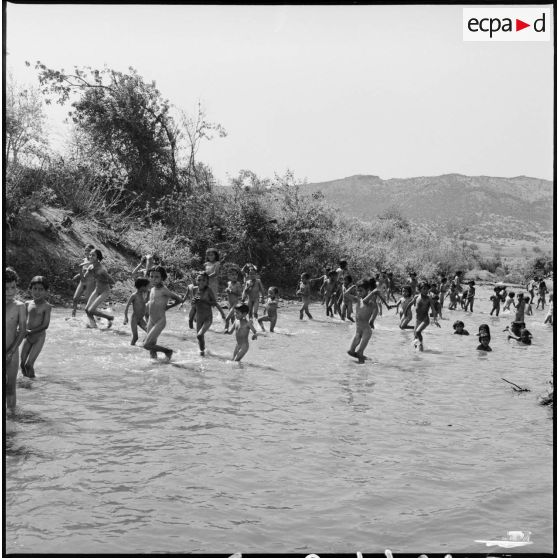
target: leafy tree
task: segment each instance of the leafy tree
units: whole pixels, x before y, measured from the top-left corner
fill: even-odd
[[[59,104],[65,104],[72,96],[77,95],[69,115],[74,123],[89,137],[92,146],[102,153],[100,160],[110,170],[122,173],[126,176],[128,190],[149,198],[169,190],[177,180],[176,150],[177,146],[177,128],[170,114],[170,104],[161,95],[154,82],[146,83],[134,68],[130,68],[128,74],[106,68],[102,70],[74,67],[73,73],[48,68],[39,61],[35,65],[41,86],[41,91],[48,96],[47,103],[53,95]]]
[[[34,88],[25,88],[18,84],[10,74],[6,86],[6,93],[5,132],[6,136],[5,149],[6,163],[18,164],[22,155],[27,161],[35,156],[44,157],[46,146],[46,139],[44,131],[44,125],[45,117],[40,92]]]

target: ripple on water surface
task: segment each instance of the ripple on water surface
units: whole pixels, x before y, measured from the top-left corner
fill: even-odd
[[[552,365],[552,329],[539,326],[543,313],[536,313],[528,327],[536,336],[528,350],[508,342],[501,331],[510,317],[495,320],[482,313],[449,312],[440,329],[427,328],[423,354],[412,351],[412,332],[400,332],[392,312],[379,319],[367,352],[369,360],[361,366],[345,354],[355,326],[320,316],[323,308],[315,304],[316,321],[299,321],[296,307],[280,308],[277,333],[260,335],[241,364],[230,362],[235,339],[220,333],[223,325],[218,318],[207,336],[208,357],[199,357],[194,335],[186,327],[186,314],[173,309],[160,342],[175,350],[172,364],[154,363],[140,347],[130,347],[127,327],[116,324],[112,330],[85,330],[82,319],[66,320],[67,311],[55,310],[34,381],[18,379],[18,411],[6,424],[6,547],[8,552],[129,552],[156,551],[219,552],[346,551],[380,551],[388,547],[397,552],[482,552],[484,548],[473,540],[503,535],[509,530],[532,531],[531,553],[552,551],[552,422],[548,410],[536,404],[537,395],[547,391]],[[481,322],[491,323],[493,353],[482,355],[475,351],[477,338],[452,336],[451,324],[459,316],[473,334]],[[531,389],[517,394],[501,377]],[[489,307],[487,296],[482,290],[478,308]]]

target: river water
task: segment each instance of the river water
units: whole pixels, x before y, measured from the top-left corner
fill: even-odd
[[[174,309],[168,312],[168,326],[159,341],[175,350],[172,364],[154,363],[142,348],[130,346],[129,331],[118,316],[112,329],[86,330],[84,316],[68,320],[70,310],[55,308],[44,349],[36,365],[37,380],[18,379],[18,410],[6,423],[6,552],[315,552],[449,552],[488,552],[476,539],[500,538],[510,530],[531,531],[532,544],[517,551],[552,552],[552,412],[537,404],[537,395],[546,393],[552,369],[552,328],[543,325],[543,311],[526,320],[535,340],[530,348],[520,347],[501,332],[511,317],[489,318],[488,292],[481,288],[474,315],[448,311],[440,329],[430,326],[425,333],[425,352],[417,353],[411,346],[412,333],[399,331],[393,310],[380,317],[366,354],[371,358],[361,366],[346,354],[355,326],[327,318],[320,303],[313,304],[314,321],[299,321],[297,305],[280,307],[276,334],[266,333],[253,342],[242,364],[230,362],[235,339],[221,333],[223,324],[218,317],[207,337],[208,357],[199,357],[195,337],[187,328],[187,313]],[[463,319],[472,335],[484,321],[492,326],[492,354],[476,352],[477,338],[452,335],[454,319]],[[517,394],[501,377],[532,390]]]

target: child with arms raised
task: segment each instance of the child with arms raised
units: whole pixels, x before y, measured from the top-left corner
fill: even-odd
[[[27,310],[27,326],[26,337],[22,345],[21,358],[21,368],[23,375],[31,378],[35,378],[34,365],[43,347],[46,337],[46,329],[49,327],[51,314],[51,306],[45,299],[46,293],[48,289],[48,283],[45,277],[37,276],[30,281],[30,289],[33,300],[26,302]]]
[[[158,338],[166,326],[166,311],[171,308],[183,302],[181,297],[167,288],[163,283],[167,277],[166,271],[162,266],[157,266],[150,269],[150,280],[152,287],[150,293],[148,306],[149,310],[149,319],[147,325],[147,335],[144,341],[143,348],[149,351],[152,358],[157,358],[157,352],[164,352],[167,362],[171,359],[173,352],[172,350],[157,344]],[[169,300],[173,300],[174,304],[168,305]]]
[[[150,283],[149,279],[145,277],[138,277],[135,281],[136,292],[131,295],[128,300],[124,312],[124,325],[128,324],[128,310],[131,304],[132,308],[132,314],[130,324],[132,335],[131,345],[135,345],[138,339],[138,326],[145,331],[147,331],[145,318],[146,314],[146,295],[148,291]]]
[[[19,347],[26,335],[26,329],[27,313],[25,303],[15,299],[17,291],[18,274],[10,267],[6,267],[4,274],[4,295],[5,299],[4,316],[4,346],[6,347],[4,376],[6,399],[6,405],[11,412],[15,411],[16,401],[16,380],[18,372],[19,358]]]

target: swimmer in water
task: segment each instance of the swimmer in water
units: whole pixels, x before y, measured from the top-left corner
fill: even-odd
[[[459,320],[458,320],[453,323],[454,334],[461,335],[469,335],[469,332],[465,329],[464,328],[464,322]]]
[[[24,376],[31,378],[35,378],[35,374],[34,365],[43,347],[46,337],[46,331],[49,327],[51,314],[51,305],[44,299],[48,290],[48,283],[45,277],[39,276],[35,276],[31,281],[29,286],[33,299],[26,302],[27,310],[27,328],[25,340],[23,342],[21,353],[21,369]]]
[[[161,266],[157,266],[150,269],[150,279],[152,287],[150,293],[148,306],[149,318],[147,325],[147,335],[144,341],[143,348],[149,351],[151,358],[157,358],[157,353],[161,352],[165,354],[167,362],[171,359],[173,352],[172,350],[157,344],[158,338],[166,326],[166,311],[171,308],[183,302],[181,297],[167,288],[163,283],[167,277],[166,270]],[[175,302],[169,305],[170,300]]]
[[[248,305],[244,303],[241,303],[235,306],[235,314],[236,320],[233,329],[228,333],[236,332],[236,338],[237,344],[233,353],[233,361],[240,361],[248,351],[249,347],[249,338],[250,330],[252,333],[252,340],[257,340],[257,333],[251,321],[246,320],[249,310]]]

